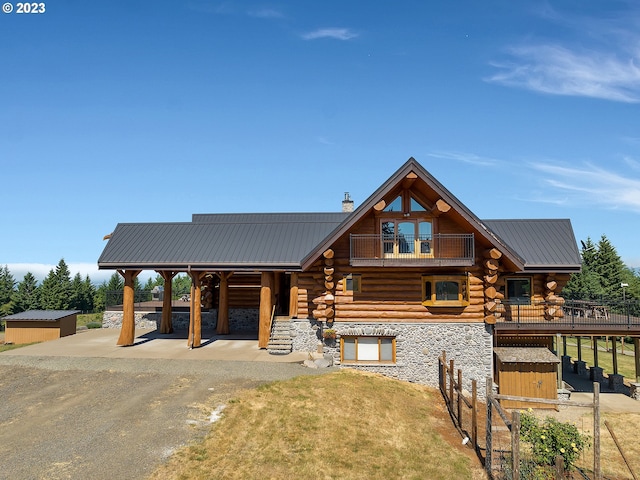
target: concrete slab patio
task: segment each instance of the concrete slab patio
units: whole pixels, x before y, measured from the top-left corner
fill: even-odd
[[[293,352],[288,355],[271,355],[266,350],[258,348],[257,336],[253,335],[219,335],[203,331],[201,348],[188,349],[186,332],[179,332],[172,334],[161,334],[156,330],[137,330],[135,344],[127,347],[116,346],[120,330],[112,329],[91,329],[80,331],[73,335],[0,353],[7,356],[43,356],[121,358],[212,360],[270,362],[299,363],[309,358],[308,352]]]

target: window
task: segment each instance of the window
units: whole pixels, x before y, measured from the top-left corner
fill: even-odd
[[[507,290],[507,299],[511,304],[528,305],[531,303],[531,277],[513,277],[511,278],[507,278],[506,282]]]
[[[418,219],[404,219],[392,220],[382,220],[381,226],[383,246],[383,250],[386,257],[409,256],[433,256],[432,243],[432,225],[430,220]]]
[[[428,306],[465,306],[469,305],[469,281],[467,275],[456,275],[452,276],[422,276],[423,298],[423,305]]]
[[[357,274],[349,274],[344,277],[343,287],[343,291],[345,292],[361,293],[361,275]]]
[[[355,363],[359,362],[370,363],[395,363],[395,356],[396,350],[394,337],[354,336],[341,336],[341,362],[351,362]]]

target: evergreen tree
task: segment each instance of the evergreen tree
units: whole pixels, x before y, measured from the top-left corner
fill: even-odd
[[[598,244],[597,264],[595,270],[599,277],[604,297],[613,300],[622,300],[622,293],[621,286],[623,275],[623,271],[625,267],[615,248],[604,234]]]
[[[39,289],[36,278],[29,272],[27,272],[22,281],[18,283],[17,288],[12,297],[12,299],[14,306],[14,313],[19,313],[24,311],[40,309],[39,296]]]
[[[15,290],[15,285],[16,283],[14,278],[10,272],[7,265],[0,269],[0,317],[4,317],[13,313],[13,309],[12,296]]]
[[[79,310],[83,312],[88,312],[93,311],[94,298],[95,290],[88,275],[83,280],[79,272],[74,277],[72,283],[71,308]]]
[[[40,300],[41,308],[55,310],[66,310],[71,307],[72,297],[72,285],[69,270],[63,258],[61,259],[55,270],[51,270],[42,283],[40,290]]]

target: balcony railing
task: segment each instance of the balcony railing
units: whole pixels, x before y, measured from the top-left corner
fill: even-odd
[[[635,301],[617,302],[598,302],[575,300],[568,300],[564,302],[536,302],[523,304],[519,302],[504,302],[499,304],[495,312],[496,316],[496,330],[574,330],[579,331],[584,330],[596,332],[610,330],[640,330],[640,303]]]
[[[397,235],[390,234],[374,235],[354,235],[350,235],[350,262],[352,266],[473,266],[475,257],[474,250],[474,234],[438,234],[431,236]]]

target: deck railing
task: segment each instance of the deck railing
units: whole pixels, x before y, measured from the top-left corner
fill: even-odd
[[[604,327],[631,328],[638,329],[640,325],[640,302],[635,301],[615,302],[610,301],[602,302],[575,300],[567,300],[558,302],[513,302],[503,301],[496,309],[496,328],[540,327],[544,325],[574,328],[589,327]]]
[[[426,236],[382,234],[378,235],[354,235],[350,235],[350,261],[352,266],[406,266],[410,265],[421,266],[473,266],[475,254],[473,234],[439,234]]]

